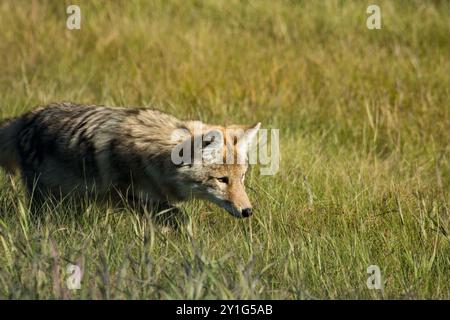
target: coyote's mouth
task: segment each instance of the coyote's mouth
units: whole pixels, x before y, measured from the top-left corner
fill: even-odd
[[[251,215],[244,215],[242,210],[241,210],[235,206],[229,201],[224,200],[220,200],[222,201],[216,202],[216,204],[224,209],[235,218],[246,218],[250,216]]]

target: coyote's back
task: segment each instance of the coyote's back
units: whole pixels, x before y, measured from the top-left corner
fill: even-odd
[[[110,187],[126,189],[132,185],[131,180],[133,175],[137,181],[145,168],[144,159],[137,158],[139,141],[145,140],[153,146],[153,166],[159,167],[158,159],[170,151],[162,148],[161,141],[169,137],[169,133],[180,124],[175,118],[155,110],[123,108],[111,108],[100,106],[79,105],[65,103],[52,105],[32,111],[18,118],[5,121],[0,128],[0,165],[10,173],[19,168],[30,191],[37,189],[41,191],[66,194],[80,192],[94,192],[103,193]],[[145,126],[147,122],[151,122],[151,126],[146,126],[139,137],[139,126]]]

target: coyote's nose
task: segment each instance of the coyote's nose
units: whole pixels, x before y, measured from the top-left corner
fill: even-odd
[[[252,208],[246,208],[242,210],[242,216],[245,217],[250,217],[252,214]]]

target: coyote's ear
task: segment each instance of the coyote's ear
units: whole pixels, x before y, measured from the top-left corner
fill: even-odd
[[[237,142],[237,148],[244,152],[248,152],[248,146],[254,142],[256,137],[257,137],[258,130],[260,129],[261,123],[258,123],[254,125],[246,128],[244,132],[239,138]]]
[[[245,143],[248,143],[253,141],[253,140],[257,135],[258,130],[260,129],[261,124],[259,121],[257,124],[251,125],[250,126],[246,125],[231,125],[227,127],[227,133],[228,131],[230,137],[234,139],[233,144],[235,145],[241,141],[245,141]]]
[[[219,141],[223,141],[223,135],[221,131],[217,129],[213,129],[208,131],[203,134],[202,143],[202,147],[203,149],[210,148],[216,146],[221,142]]]
[[[173,142],[177,144],[172,149],[171,157],[174,164],[180,166],[191,166],[192,164],[207,163],[223,163],[223,152],[224,140],[223,133],[217,129],[210,129],[205,132],[193,135],[188,129],[181,129],[173,132],[171,137]]]
[[[203,134],[202,143],[202,157],[204,162],[209,163],[221,163],[223,155],[224,138],[222,132],[217,129],[212,129]]]
[[[261,124],[259,121],[258,123],[252,126],[248,129],[246,131],[243,138],[245,139],[247,143],[250,143],[254,141],[257,136],[258,131],[260,128]]]

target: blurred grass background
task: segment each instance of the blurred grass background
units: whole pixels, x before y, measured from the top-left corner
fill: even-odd
[[[81,30],[66,30],[66,8],[70,1],[1,1],[0,8],[0,119],[18,115],[37,106],[60,100],[120,106],[153,106],[181,117],[222,124],[262,122],[265,128],[280,128],[282,163],[277,176],[260,176],[254,168],[248,182],[257,211],[252,220],[236,220],[208,203],[194,202],[184,205],[190,220],[179,232],[163,232],[146,217],[90,204],[82,216],[73,216],[70,206],[49,210],[45,222],[35,226],[30,220],[18,178],[11,183],[2,173],[0,180],[0,298],[103,298],[158,299],[271,298],[278,299],[351,298],[450,299],[449,192],[450,188],[450,98],[450,6],[448,1],[375,1],[381,7],[382,30],[367,30],[366,23],[368,1],[179,1],[77,1],[82,13]],[[84,271],[81,291],[66,290],[66,264],[78,263]],[[371,264],[380,265],[384,290],[368,290],[366,268]]]

